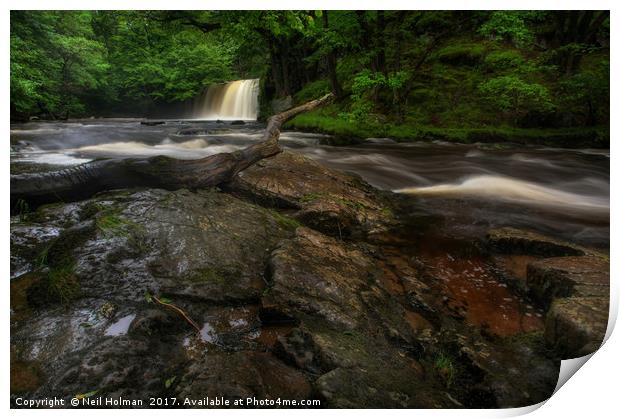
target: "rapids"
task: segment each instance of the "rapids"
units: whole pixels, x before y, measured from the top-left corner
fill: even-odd
[[[333,168],[356,173],[375,187],[398,192],[415,202],[411,210],[444,216],[455,229],[454,234],[466,237],[482,235],[490,227],[509,226],[531,229],[571,241],[605,249],[609,246],[609,150],[567,149],[513,145],[426,143],[398,143],[385,139],[374,139],[362,145],[338,147],[324,145],[325,135],[284,131],[281,136],[281,144]],[[252,121],[240,126],[214,121],[170,121],[154,126],[141,125],[139,120],[94,119],[63,122],[35,122],[11,125],[11,171],[58,169],[104,157],[145,157],[163,154],[183,159],[201,158],[213,154],[240,149],[259,140],[263,125]]]

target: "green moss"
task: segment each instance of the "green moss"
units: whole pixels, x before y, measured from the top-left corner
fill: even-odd
[[[355,210],[359,211],[364,209],[365,205],[359,202],[354,201],[339,197],[333,197],[334,201],[335,201],[340,204],[348,207]]]
[[[37,262],[39,269],[47,269],[40,278],[40,280],[34,283],[27,291],[28,302],[34,307],[45,305],[52,303],[59,303],[66,304],[80,296],[80,285],[77,277],[75,273],[75,261],[72,257],[67,255],[62,258],[51,261],[47,260],[47,252],[50,250],[45,250],[45,256],[40,257]]]
[[[125,233],[124,228],[127,224],[124,219],[114,214],[107,214],[98,218],[96,223],[99,230],[107,234],[114,235],[124,235]]]
[[[384,206],[381,210],[382,215],[387,218],[393,218],[394,216],[394,214],[391,208],[385,207]]]
[[[211,267],[204,268],[198,269],[189,278],[190,282],[203,283],[208,283],[223,284],[227,282],[226,277],[223,273]]]
[[[322,96],[330,92],[330,88],[329,84],[327,80],[317,80],[307,84],[300,90],[294,95],[294,101],[298,104],[307,102],[313,100]]]
[[[300,201],[305,203],[314,201],[319,199],[324,195],[317,193],[311,193],[303,195],[300,199]]]
[[[80,220],[86,220],[92,218],[101,211],[105,210],[104,206],[97,202],[90,201],[84,205],[81,209],[79,214]]]
[[[419,125],[387,123],[379,124],[367,123],[363,124],[350,122],[323,112],[311,112],[299,115],[288,123],[287,127],[302,131],[323,133],[337,136],[341,142],[351,144],[367,138],[386,137],[400,142],[417,141],[444,141],[460,143],[491,142],[508,142],[565,147],[609,147],[609,127],[546,129],[530,129],[502,126],[496,127],[490,126],[454,128],[450,127],[438,127]]]
[[[148,249],[148,245],[145,236],[145,230],[144,226],[129,220],[122,216],[120,209],[110,208],[102,210],[98,213],[95,222],[97,230],[103,233],[107,237],[125,237],[130,247],[138,253],[145,253]]]
[[[294,230],[302,225],[301,223],[296,220],[281,213],[275,210],[269,209],[264,209],[265,215],[274,219],[278,225],[282,228],[286,230]]]
[[[51,298],[65,304],[78,297],[80,293],[80,286],[75,274],[75,266],[72,260],[68,260],[66,265],[52,268],[47,275],[47,280],[48,292]]]
[[[456,375],[456,371],[455,362],[452,357],[447,354],[443,352],[439,352],[435,358],[434,364],[434,368],[442,379],[448,388],[452,385],[455,379]]]
[[[524,59],[520,52],[513,50],[498,50],[490,53],[485,57],[484,62],[485,66],[490,70],[495,71],[505,70],[513,68],[518,67],[524,63]]]
[[[475,65],[483,58],[485,51],[484,45],[477,43],[465,43],[459,44],[457,43],[448,45],[442,48],[435,53],[435,57],[440,61],[444,63],[453,64]]]

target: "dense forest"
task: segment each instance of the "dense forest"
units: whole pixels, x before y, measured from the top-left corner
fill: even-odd
[[[56,119],[97,116],[143,116],[195,97],[210,84],[238,79],[261,78],[261,118],[270,115],[272,99],[291,97],[296,104],[333,91],[339,99],[331,106],[297,117],[290,126],[352,137],[389,136],[396,138],[443,138],[474,141],[481,135],[508,133],[580,132],[608,138],[609,104],[609,12],[595,11],[271,11],[15,11],[11,13],[11,119],[26,120],[33,117]]]

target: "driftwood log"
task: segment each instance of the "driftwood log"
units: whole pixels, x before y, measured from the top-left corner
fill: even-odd
[[[319,99],[311,101],[273,116],[269,119],[261,141],[245,148],[231,153],[222,153],[195,160],[182,160],[164,156],[145,158],[107,159],[97,160],[59,171],[15,175],[11,175],[11,208],[15,208],[26,202],[30,208],[46,203],[84,199],[100,191],[137,187],[154,187],[172,190],[183,188],[196,189],[212,187],[229,181],[240,172],[262,159],[278,154],[281,150],[278,141],[282,124],[297,114],[311,110],[330,101],[334,96],[330,93]]]

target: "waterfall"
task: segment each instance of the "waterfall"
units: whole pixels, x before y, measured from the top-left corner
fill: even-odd
[[[258,111],[258,93],[259,79],[250,79],[246,80],[239,80],[223,84],[210,85],[194,102],[193,113],[192,117],[196,119],[219,120],[256,120]]]

